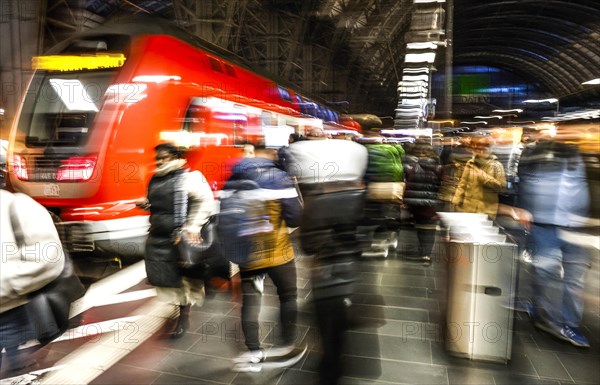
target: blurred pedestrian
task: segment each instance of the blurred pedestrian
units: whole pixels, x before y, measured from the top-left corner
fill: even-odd
[[[408,152],[404,159],[405,187],[403,202],[407,207],[415,221],[415,226],[419,243],[419,259],[428,266],[431,262],[438,218],[437,212],[440,208],[441,203],[438,198],[438,194],[442,173],[442,168],[438,157],[429,141],[425,139],[418,139],[414,145],[408,148]]]
[[[294,132],[289,135],[288,140],[288,144],[289,145],[280,147],[277,152],[278,160],[278,164],[280,168],[285,169],[286,160],[287,156],[287,152],[291,144],[305,139],[304,137],[299,134]]]
[[[169,142],[155,146],[156,170],[149,183],[147,197],[135,202],[140,207],[150,211],[150,227],[146,246],[145,261],[148,280],[150,284],[156,287],[158,300],[178,306],[179,314],[175,328],[168,334],[172,338],[180,338],[185,334],[189,326],[189,318],[192,305],[197,304],[201,305],[204,300],[204,280],[191,276],[187,276],[185,271],[180,268],[177,244],[181,239],[182,232],[186,232],[190,242],[200,242],[199,235],[202,226],[208,219],[215,209],[213,193],[205,177],[198,171],[190,171],[179,148]]]
[[[240,273],[242,281],[242,304],[241,321],[247,350],[234,359],[234,370],[242,372],[258,372],[264,367],[283,367],[292,365],[301,359],[307,349],[298,349],[296,345],[297,331],[297,276],[294,252],[287,228],[298,226],[302,210],[301,203],[294,184],[285,171],[281,170],[277,164],[277,149],[266,148],[262,143],[254,146],[255,158],[244,157],[234,168],[232,175],[225,185],[224,189],[236,189],[245,182],[251,181],[259,187],[267,206],[270,231],[256,236],[253,240],[252,252],[247,257],[247,263],[240,264]],[[279,312],[283,343],[265,350],[261,348],[259,318],[262,301],[261,293],[262,285],[258,285],[256,276],[269,276],[277,290],[280,308]]]
[[[19,345],[36,338],[35,329],[32,323],[39,320],[31,320],[27,318],[26,304],[30,301],[29,294],[42,288],[59,276],[64,269],[65,257],[61,242],[51,217],[46,209],[27,195],[0,190],[0,243],[2,247],[2,256],[0,264],[0,350],[5,349],[10,370],[15,370],[34,362],[32,358],[20,356],[18,349]]]
[[[505,190],[506,186],[506,180],[503,166],[492,153],[491,148],[491,140],[487,137],[473,137],[470,142],[470,146],[473,152],[473,156],[466,163],[452,200],[453,210],[460,212],[484,213],[493,219],[497,215],[499,200],[499,193]]]
[[[585,248],[570,240],[566,235],[586,225],[590,207],[590,200],[584,162],[576,145],[567,143],[570,138],[542,138],[538,141],[527,145],[521,154],[518,171],[519,180],[518,206],[527,211],[528,216],[533,221],[530,225],[530,242],[533,249],[534,299],[534,325],[558,338],[580,347],[590,347],[589,342],[579,327],[583,316],[585,275],[591,265],[591,253]],[[517,211],[516,218],[522,217]]]
[[[265,274],[258,274],[254,276],[253,283],[256,289],[260,294],[264,294],[264,283],[266,276]],[[245,143],[243,149],[243,158],[255,158],[255,146],[251,143]]]
[[[368,153],[365,147],[353,141],[324,139],[318,132],[312,132],[308,140],[295,143],[289,146],[288,169],[291,175],[297,178],[305,205],[300,231],[301,246],[306,253],[313,256],[312,273],[311,277],[313,297],[323,352],[319,369],[319,385],[336,385],[342,375],[342,357],[346,332],[350,326],[350,310],[355,281],[354,264],[361,254],[361,248],[357,236],[357,227],[364,210],[365,190],[363,182],[368,160]]]
[[[443,170],[438,197],[441,201],[442,207],[441,211],[452,211],[452,201],[466,164],[473,157],[473,153],[468,146],[465,138],[460,139],[451,136],[444,146],[440,156],[440,160]]]

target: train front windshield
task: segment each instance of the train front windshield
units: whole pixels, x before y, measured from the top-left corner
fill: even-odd
[[[24,135],[25,146],[29,148],[68,147],[85,147],[93,127],[93,122],[100,107],[106,91],[116,71],[97,71],[99,72],[61,73],[38,73],[33,79],[25,99],[18,127],[19,132]]]

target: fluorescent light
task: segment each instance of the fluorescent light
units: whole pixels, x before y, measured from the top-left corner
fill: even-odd
[[[479,119],[502,119],[502,116],[498,115],[494,115],[492,116],[474,116],[474,118]]]
[[[583,85],[596,85],[600,84],[600,78],[597,78],[581,83]]]
[[[405,62],[408,63],[420,63],[424,62],[429,63],[434,63],[436,54],[434,53],[422,53],[420,54],[406,54],[405,57]]]
[[[394,135],[402,135],[418,137],[421,136],[432,136],[432,128],[418,128],[416,129],[386,129],[380,130],[381,134]]]
[[[419,73],[423,72],[428,73],[430,72],[430,69],[427,67],[421,67],[417,68],[403,68],[402,72],[405,73]]]
[[[429,76],[427,75],[403,75],[402,80],[402,81],[413,82],[420,82],[418,81],[428,82],[429,80]]]
[[[520,113],[524,111],[521,109],[495,109],[497,110],[492,110],[492,112],[505,113],[512,113],[510,112]]]
[[[546,103],[544,102],[551,103],[557,103],[558,101],[558,99],[554,98],[549,98],[547,99],[528,99],[523,101],[523,103]]]
[[[411,43],[407,43],[407,49],[417,49],[415,50],[424,49],[431,49],[435,50],[437,47],[435,43],[433,42],[413,42]]]
[[[488,124],[488,122],[484,121],[463,121],[458,123],[462,124]]]

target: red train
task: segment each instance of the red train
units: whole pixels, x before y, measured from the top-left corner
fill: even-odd
[[[73,36],[52,49],[47,55],[32,59],[36,69],[14,122],[9,143],[9,176],[11,188],[32,196],[60,217],[66,247],[72,251],[100,251],[122,255],[142,255],[148,226],[148,215],[134,206],[134,200],[145,195],[146,187],[154,167],[153,147],[161,141],[170,140],[185,144],[190,148],[187,156],[190,166],[204,174],[215,191],[220,188],[229,175],[233,160],[240,156],[243,143],[264,139],[267,145],[278,146],[286,144],[290,132],[303,133],[311,127],[341,127],[338,113],[234,62],[226,54],[167,23],[144,21],[108,25]]]

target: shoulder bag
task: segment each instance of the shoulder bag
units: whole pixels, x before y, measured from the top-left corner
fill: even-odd
[[[64,266],[62,272],[56,279],[40,289],[29,294],[29,301],[25,306],[29,321],[34,331],[36,338],[42,345],[46,345],[64,333],[69,328],[70,312],[71,303],[84,295],[86,290],[84,286],[76,274],[71,260],[66,251],[64,250],[65,255]],[[21,246],[24,242],[22,238],[23,230],[20,223],[16,217],[13,205],[10,208],[10,217],[16,238],[17,243]]]
[[[190,242],[185,231],[181,231],[177,247],[179,254],[179,262],[182,274],[188,277],[200,279],[209,279],[216,276],[229,279],[229,264],[223,256],[217,236],[218,215],[212,215],[202,227],[200,231],[200,238],[201,242],[197,243]],[[184,188],[184,178],[185,172],[176,177],[175,220],[180,228],[185,224],[187,218],[188,200],[187,193]]]

